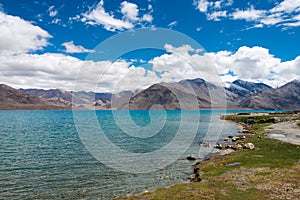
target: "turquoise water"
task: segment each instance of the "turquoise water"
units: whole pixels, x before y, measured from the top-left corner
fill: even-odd
[[[188,155],[193,154],[198,155],[200,147],[198,143],[202,141],[208,131],[212,133],[223,132],[219,138],[238,133],[235,124],[222,122],[218,117],[225,111],[190,111],[183,114],[181,111],[155,111],[151,113],[144,111],[132,111],[125,113],[127,111],[74,111],[76,115],[71,111],[0,111],[0,199],[110,199],[114,197],[130,195],[181,182],[187,181],[192,171],[191,163],[184,158]],[[184,133],[191,134],[191,140],[182,142],[175,142],[175,150],[187,145],[187,149],[178,159],[172,156],[173,152],[161,152],[160,162],[174,160],[167,166],[162,166],[154,171],[149,171],[148,164],[141,158],[134,167],[147,171],[147,173],[132,173],[128,167],[132,166],[132,161],[137,154],[144,155],[161,150],[165,146],[175,140],[182,120],[187,117]],[[130,152],[125,161],[120,160],[120,166],[116,167],[102,164],[101,159],[118,161],[118,155],[106,151],[100,152],[94,158],[89,152],[90,148],[81,141],[95,136],[99,127],[107,138],[116,146],[125,152]],[[128,121],[128,119],[116,118],[118,116],[124,116],[128,113],[132,121]],[[92,114],[96,117],[98,124],[89,119]],[[195,129],[197,123],[196,134],[189,131]],[[84,129],[84,134],[80,132]]]

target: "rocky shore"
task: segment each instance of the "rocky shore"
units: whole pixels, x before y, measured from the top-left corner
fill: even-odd
[[[300,112],[288,112],[284,113],[246,113],[222,116],[222,119],[236,122],[241,127],[240,134],[236,136],[228,136],[213,147],[220,149],[220,153],[212,155],[204,160],[197,162],[194,166],[194,172],[191,178],[191,182],[186,184],[177,184],[168,188],[159,189],[155,191],[142,194],[128,199],[235,199],[238,197],[241,199],[300,199],[300,146],[295,143],[299,140],[300,126]],[[279,130],[284,131],[289,139],[292,134],[295,140],[270,137],[270,135],[275,133],[279,134]],[[190,156],[189,160],[194,160],[197,158]]]

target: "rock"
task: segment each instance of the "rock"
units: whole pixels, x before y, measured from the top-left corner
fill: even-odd
[[[250,133],[250,131],[248,130],[243,130],[242,133]]]
[[[264,119],[262,119],[257,122],[261,124],[263,123],[265,123],[268,122]]]
[[[246,143],[244,146],[245,149],[250,149],[251,150],[255,149],[255,147],[253,143]]]
[[[222,144],[216,144],[215,148],[220,149],[222,149],[223,148]]]
[[[241,139],[246,139],[246,136],[243,135],[242,137],[241,135]]]
[[[211,143],[206,142],[204,143],[199,143],[200,146],[205,147],[211,147]]]
[[[234,146],[233,149],[238,150],[244,149],[242,148],[244,147],[240,144],[238,144]]]
[[[189,156],[185,159],[192,161],[196,160],[195,154],[194,156],[193,154]]]
[[[277,118],[275,117],[271,118],[267,121],[270,123],[276,123],[277,122]]]
[[[83,195],[87,194],[88,191],[84,189],[84,190],[79,191],[78,193],[79,195]]]
[[[224,138],[224,141],[229,141],[229,138]]]
[[[201,179],[199,174],[197,173],[194,175],[193,175],[189,178],[191,182],[201,182],[202,179]]]
[[[228,167],[233,166],[240,165],[242,163],[240,162],[233,162],[235,163],[231,163],[224,165]]]
[[[235,136],[233,137],[232,138],[233,143],[234,142],[240,139],[239,137]]]

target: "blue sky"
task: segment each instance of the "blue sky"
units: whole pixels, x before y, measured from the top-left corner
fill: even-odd
[[[176,81],[182,78],[194,78],[200,75],[189,69],[187,61],[193,63],[204,63],[208,67],[212,62],[223,82],[232,81],[238,78],[258,82],[265,82],[273,86],[279,86],[298,77],[300,73],[300,0],[271,0],[255,1],[221,0],[217,1],[203,0],[175,0],[171,1],[155,0],[97,0],[75,1],[34,1],[20,0],[6,1],[0,0],[0,46],[1,66],[0,77],[2,82],[19,88],[23,87],[52,88],[56,87],[70,90],[74,89],[74,83],[81,83],[82,89],[88,90],[97,86],[97,90],[110,91],[116,91],[126,89],[133,89],[137,86],[146,87],[156,82],[163,81]],[[171,44],[167,42],[157,50],[135,51],[122,56],[119,60],[108,60],[87,61],[86,57],[94,53],[97,46],[111,37],[127,31],[133,31],[138,28],[153,30],[163,28],[177,31],[191,38],[200,44],[207,53],[199,55],[196,49],[188,44]],[[203,78],[208,77],[211,71],[203,70]],[[185,62],[178,59],[178,55],[184,58]],[[118,46],[111,46],[111,52]],[[99,81],[99,74],[105,75]],[[210,63],[206,63],[209,56]]]

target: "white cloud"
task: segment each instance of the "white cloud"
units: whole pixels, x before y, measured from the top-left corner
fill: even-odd
[[[203,27],[196,27],[196,31],[198,32],[203,29],[201,28]]]
[[[233,0],[227,0],[229,1],[221,0],[217,1],[199,0],[194,0],[194,4],[199,11],[205,14],[208,20],[220,21],[222,17],[223,18],[228,18],[234,20],[244,20],[253,24],[252,28],[261,28],[261,26],[279,26],[284,28],[291,27],[300,27],[300,19],[296,17],[300,14],[300,0],[284,0],[280,3],[274,5],[274,7],[268,10],[263,10],[257,9],[252,5],[244,9],[237,8],[233,9],[228,7],[233,5]]]
[[[108,61],[83,61],[71,56],[60,54],[47,53],[42,55],[34,54],[20,54],[14,55],[0,54],[0,81],[17,88],[62,88],[66,90],[74,90],[74,86],[77,90],[111,92],[118,92],[124,90],[133,90],[137,88],[143,89],[157,82],[168,82],[179,81],[183,79],[196,78],[203,78],[208,81],[218,82],[222,78],[223,81],[232,81],[236,79],[241,79],[251,81],[260,81],[275,87],[280,86],[294,79],[299,78],[300,70],[300,56],[292,60],[283,62],[270,53],[268,49],[261,47],[240,47],[236,52],[222,51],[211,53],[204,53],[199,49],[195,49],[188,45],[184,45],[179,47],[175,47],[167,43],[164,47],[167,53],[154,58],[148,63],[152,64],[152,69],[146,69],[141,66],[135,66],[130,62],[122,60],[118,60],[114,62]],[[237,76],[232,76],[229,71],[233,72]],[[218,75],[223,74],[221,78]]]
[[[196,1],[195,4],[196,4],[198,9],[199,9],[200,12],[206,12],[207,11],[209,6],[213,4],[212,3],[207,1],[208,0],[198,0],[200,1]]]
[[[83,16],[82,21],[88,24],[93,25],[99,25],[99,24],[103,25],[106,30],[113,31],[119,30],[130,29],[134,27],[134,26],[131,22],[125,21],[118,19],[114,18],[114,16],[106,12],[103,6],[105,1],[101,0],[94,9],[88,12],[83,14]]]
[[[48,38],[52,37],[48,32],[20,18],[20,17],[8,15],[0,11],[0,53],[7,53],[12,54],[21,53],[39,50],[48,45]]]
[[[300,0],[284,0],[272,9],[270,11],[274,13],[275,11],[275,13],[280,12],[291,12],[300,11]]]
[[[216,1],[200,0],[194,0],[194,4],[200,12],[208,14],[212,12],[219,11],[226,7],[228,7],[232,5],[233,4],[233,0],[220,0]]]
[[[245,10],[240,10],[238,9],[233,13],[232,14],[233,19],[243,19],[247,21],[251,21],[256,20],[261,18],[265,15],[265,11],[261,10],[256,10],[252,5],[249,9]]]
[[[55,17],[58,13],[58,11],[54,9],[56,7],[54,6],[50,6],[48,10],[50,18],[51,17]]]
[[[172,21],[174,22],[170,22],[168,25],[168,26],[171,30],[174,26],[177,26],[177,21]]]
[[[121,12],[124,16],[125,18],[130,20],[132,21],[136,21],[138,20],[137,16],[138,18],[139,9],[138,11],[138,6],[136,4],[127,2],[128,1],[125,1],[121,3]]]
[[[151,23],[153,19],[152,15],[148,14],[144,14],[142,18],[142,22],[143,21]]]
[[[143,23],[147,23],[152,22],[153,18],[149,13],[144,14],[142,17],[139,17],[139,10],[137,5],[136,4],[125,1],[121,3],[121,14],[124,14],[123,15],[122,19],[120,19],[116,18],[112,12],[108,13],[104,8],[104,0],[100,0],[100,1],[96,6],[96,7],[91,10],[87,12],[82,14],[82,16],[81,21],[87,24],[94,25],[102,25],[106,30],[111,31],[115,31],[119,30],[120,31],[128,29],[131,29],[138,25],[143,25]]]
[[[56,18],[52,20],[51,23],[54,24],[59,24],[61,21],[61,19]]]
[[[75,45],[73,41],[69,42],[66,42],[61,45],[64,46],[66,48],[66,52],[69,53],[90,53],[94,52],[94,50],[90,50],[85,48],[84,47],[79,45]]]
[[[227,11],[215,11],[217,12],[213,12],[208,14],[207,15],[208,20],[220,21],[222,17],[223,18],[227,16]]]
[[[118,92],[124,90],[133,90],[139,87],[144,88],[161,81],[160,80],[153,71],[149,71],[142,67],[138,67],[134,66],[130,63],[123,60],[119,60],[114,62],[108,61],[83,61],[71,56],[67,56],[62,54],[57,54],[47,53],[42,55],[34,54],[2,55],[0,55],[0,81],[16,88],[42,88],[46,89],[55,88],[61,88],[67,90],[74,90],[75,87],[77,90],[111,92]]]
[[[234,53],[226,51],[222,51],[215,53],[207,53],[215,64],[220,74],[224,74],[226,75],[221,78],[225,81],[230,81],[233,79],[240,79],[250,81],[258,81],[263,82],[270,85],[274,87],[280,86],[299,77],[300,71],[299,72],[300,66],[300,56],[293,60],[292,61],[282,62],[279,58],[275,58],[274,55],[270,54],[269,50],[265,48],[256,46],[251,48],[244,46],[239,48],[237,52]],[[230,71],[237,75],[234,77],[228,74],[227,74]]]
[[[208,81],[218,82],[219,77],[215,70],[214,66],[211,60],[208,56],[199,54],[200,50],[198,49],[194,49],[188,45],[184,45],[180,47],[174,47],[170,44],[166,44],[165,47],[166,51],[170,54],[164,54],[160,56],[153,58],[150,62],[153,66],[153,71],[159,72],[163,82],[168,82],[179,81],[185,79],[190,79],[197,78],[201,77]]]

